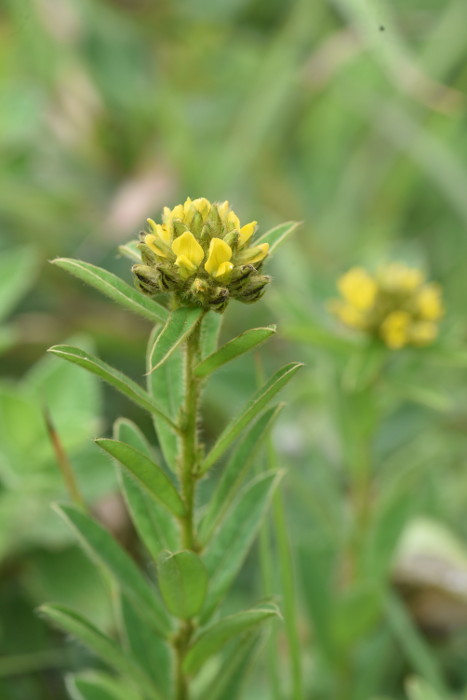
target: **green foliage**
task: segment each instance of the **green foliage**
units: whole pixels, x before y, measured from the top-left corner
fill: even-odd
[[[195,375],[201,377],[208,375],[223,365],[241,355],[256,347],[276,332],[275,326],[268,328],[261,328],[251,329],[241,334],[220,348],[215,352],[208,356],[199,364],[195,367]]]
[[[188,619],[197,615],[201,609],[206,597],[208,586],[208,577],[206,569],[201,559],[193,552],[188,550],[174,553],[166,551],[159,556],[157,562],[158,579],[162,597],[169,611],[178,618]]]

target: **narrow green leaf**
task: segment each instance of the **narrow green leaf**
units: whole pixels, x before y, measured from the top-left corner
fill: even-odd
[[[72,610],[60,605],[44,605],[39,608],[39,613],[47,619],[50,623],[71,635],[91,650],[101,659],[112,668],[133,680],[144,693],[148,693],[149,697],[160,698],[151,681],[135,662],[122,652],[115,642],[105,635],[88,621]]]
[[[81,366],[110,384],[124,395],[135,403],[151,413],[155,413],[163,420],[174,430],[177,429],[175,425],[157,406],[152,398],[142,387],[122,373],[96,357],[76,347],[65,345],[56,345],[49,348],[49,352],[70,362]]]
[[[256,628],[270,618],[278,616],[278,611],[274,606],[255,608],[226,617],[222,619],[203,631],[193,643],[185,657],[183,666],[185,673],[195,674],[209,658],[219,652],[226,643],[238,635]]]
[[[218,341],[223,319],[223,314],[210,311],[204,315],[201,321],[200,343],[201,357],[203,359],[216,351],[218,345]]]
[[[121,245],[117,248],[120,254],[133,262],[141,263],[141,251],[136,246],[141,242],[136,239],[133,239],[124,244]]]
[[[303,365],[300,363],[290,363],[277,372],[273,377],[260,388],[238,416],[230,422],[221,434],[202,464],[200,471],[202,475],[218,460],[242,431],[257,415],[267,404],[290,380],[294,375]]]
[[[112,273],[104,269],[80,260],[65,258],[57,258],[51,262],[60,267],[93,287],[122,306],[154,323],[166,321],[169,311],[152,299],[142,294]]]
[[[171,313],[164,327],[155,340],[154,344],[149,353],[149,358],[150,372],[156,371],[171,355],[188,336],[198,321],[203,312],[202,308],[197,308],[181,307]]]
[[[252,661],[260,636],[258,632],[253,630],[242,634],[241,637],[230,644],[228,651],[223,657],[219,670],[209,684],[203,691],[202,698],[209,698],[209,700],[235,700],[239,698],[248,668]]]
[[[173,659],[169,644],[159,636],[154,634],[152,626],[148,622],[145,615],[140,613],[131,603],[126,595],[120,594],[120,619],[123,630],[122,644],[125,650],[141,667],[149,676],[163,698],[172,698],[172,687]]]
[[[163,552],[158,559],[157,563],[158,579],[162,597],[168,609],[172,614],[181,619],[188,619],[194,617],[200,610],[205,600],[208,586],[208,575],[204,564],[198,555],[191,551],[186,550],[174,553],[168,552]]]
[[[90,557],[109,572],[132,601],[152,623],[155,629],[164,636],[170,632],[170,622],[155,590],[144,577],[134,562],[109,533],[98,523],[74,507],[66,505],[54,505],[55,509],[75,531],[81,544]]]
[[[185,508],[176,488],[159,466],[144,454],[130,445],[111,439],[100,438],[95,440],[96,444],[116,459],[127,469],[129,473],[151,497],[178,517],[183,517],[185,513]]]
[[[78,675],[68,675],[66,678],[66,688],[72,700],[142,700],[142,696],[139,694],[120,677],[116,678],[107,674],[100,672],[91,671],[82,673]]]
[[[289,221],[279,225],[262,234],[259,238],[254,240],[254,245],[265,243],[269,243],[269,254],[273,253],[278,246],[299,226],[300,222]]]
[[[38,266],[39,259],[35,248],[29,247],[16,247],[5,250],[2,250],[0,261],[0,320],[5,319],[15,306],[20,299],[35,282]]]
[[[202,523],[200,533],[201,539],[205,544],[209,539],[214,529],[229,507],[237,492],[243,478],[252,464],[264,439],[268,435],[270,430],[285,405],[280,404],[265,411],[253,425],[233,452],[225,468],[213,494],[210,499],[208,507]]]
[[[202,622],[206,621],[220,601],[240,569],[260,526],[275,489],[282,475],[276,472],[269,471],[251,480],[240,492],[215,533],[209,542],[203,554],[203,559],[209,574],[209,595],[206,601],[202,615]]]
[[[256,347],[276,332],[276,326],[262,327],[248,330],[241,334],[224,345],[215,352],[204,359],[195,369],[195,376],[203,377],[211,373],[223,365],[241,355]]]
[[[125,501],[133,523],[143,543],[154,560],[156,560],[161,551],[165,549],[176,551],[180,545],[179,541],[180,537],[178,525],[168,511],[147,495],[144,489],[139,486],[133,477],[129,476],[125,468],[119,467],[120,484]],[[119,418],[114,425],[114,439],[127,443],[144,453],[147,457],[152,458],[151,449],[144,436],[136,425],[127,419]]]
[[[406,688],[409,700],[445,700],[446,696],[442,696],[420,678],[410,678],[406,684]]]
[[[147,382],[148,392],[162,413],[170,417],[173,422],[177,423],[184,398],[185,366],[183,349],[180,347],[174,351],[167,361],[155,371],[151,373],[150,356],[157,334],[163,332],[155,327],[148,342],[146,360]],[[153,419],[160,447],[167,464],[173,472],[176,472],[179,444],[178,436],[154,412]]]

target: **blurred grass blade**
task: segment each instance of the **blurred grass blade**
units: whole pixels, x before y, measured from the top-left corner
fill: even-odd
[[[442,696],[421,679],[417,678],[410,678],[406,683],[406,689],[408,697],[408,700],[447,700],[445,695]]]
[[[203,559],[210,577],[209,586],[209,594],[202,615],[203,623],[207,620],[225,593],[240,569],[260,526],[276,487],[282,475],[276,472],[267,472],[250,481],[240,492],[203,553]]]
[[[132,401],[151,413],[157,414],[161,420],[164,420],[173,430],[177,429],[175,425],[157,406],[152,398],[142,387],[118,370],[112,367],[95,356],[80,349],[72,346],[64,345],[56,345],[51,347],[48,351],[70,362],[78,365],[86,369],[96,375],[111,385]]]
[[[241,686],[258,644],[259,632],[251,631],[242,634],[240,638],[231,643],[229,650],[223,657],[221,667],[204,692],[202,697],[211,700],[235,700],[240,697]]]
[[[102,672],[91,671],[82,673],[78,675],[68,675],[65,682],[67,690],[71,700],[141,700],[141,696],[120,677],[116,678]]]
[[[401,649],[415,671],[427,680],[440,693],[446,692],[443,676],[437,660],[417,630],[402,602],[395,593],[388,593],[386,601],[386,615],[388,623]]]
[[[116,459],[152,498],[178,517],[183,517],[185,513],[185,508],[176,488],[159,466],[144,454],[130,445],[111,439],[100,438],[95,440],[96,444]]]
[[[127,309],[155,323],[164,322],[168,316],[168,311],[155,301],[139,292],[111,272],[86,262],[67,258],[57,258],[51,262],[60,267],[88,284]]]
[[[139,243],[139,241],[135,239],[129,241],[126,243],[119,246],[118,250],[120,254],[133,262],[141,263],[141,253],[137,246]]]
[[[187,550],[173,553],[167,551],[162,553],[158,559],[157,563],[158,581],[162,597],[169,611],[175,616],[181,619],[189,619],[195,616],[201,609],[205,600],[208,586],[208,575],[204,564],[199,556],[193,552]]]
[[[60,605],[49,605],[39,607],[39,613],[55,626],[71,635],[90,649],[103,661],[119,673],[123,673],[137,685],[148,696],[162,700],[150,680],[134,661],[129,658],[112,640],[95,627],[88,621],[72,610]]]
[[[203,543],[207,542],[216,526],[227,510],[236,494],[243,478],[254,460],[261,445],[285,405],[280,403],[264,412],[246,434],[240,443],[235,449],[230,457],[229,462],[223,470],[222,476],[211,497],[201,526],[200,535]]]
[[[151,368],[149,355],[155,342],[156,334],[162,332],[156,328],[152,332],[148,343],[146,360],[147,382],[148,392],[163,414],[168,416],[177,423],[184,397],[184,377],[185,373],[184,354],[179,346],[161,367],[150,373]],[[175,472],[177,462],[179,445],[177,435],[168,427],[167,423],[163,421],[154,412],[153,419],[161,450],[170,469]]]
[[[153,345],[149,352],[149,367],[148,372],[152,373],[158,369],[187,337],[195,326],[203,312],[202,308],[196,308],[182,307],[172,312],[167,320],[166,324],[155,340]]]
[[[152,623],[155,629],[163,636],[167,635],[171,629],[168,617],[157,595],[156,591],[144,577],[134,562],[109,533],[101,525],[72,506],[62,505],[54,505],[57,511],[72,528],[75,532],[81,544],[92,560],[105,568],[112,576],[132,601]]]
[[[220,620],[202,632],[189,649],[184,659],[183,668],[186,673],[195,674],[209,658],[215,654],[229,641],[233,638],[257,627],[267,620],[278,615],[277,609],[274,606],[252,609],[229,616]]]
[[[221,366],[241,355],[256,347],[276,332],[276,326],[256,328],[246,331],[224,345],[215,352],[207,357],[199,364],[195,367],[195,375],[199,377],[203,377],[213,372]]]
[[[172,673],[173,660],[169,645],[166,641],[156,635],[144,615],[135,609],[126,595],[122,594],[120,598],[120,618],[123,635],[122,645],[127,653],[135,659],[151,679],[163,698],[171,697]]]
[[[299,222],[290,221],[279,225],[262,234],[259,238],[254,241],[253,245],[265,243],[269,243],[269,254],[272,254],[275,250],[290,234],[294,232],[299,225]]]
[[[143,543],[151,556],[155,561],[163,549],[168,549],[176,552],[180,546],[180,535],[178,526],[167,510],[152,499],[145,492],[127,472],[124,468],[120,466],[119,471],[121,489],[132,521]],[[151,459],[152,455],[150,447],[138,427],[129,420],[120,418],[114,425],[114,435],[115,439],[128,443],[143,453]]]
[[[218,341],[223,319],[223,315],[215,312],[209,311],[204,316],[201,321],[200,342],[202,359],[212,354],[216,351],[218,345]]]
[[[267,404],[290,380],[303,365],[300,363],[290,363],[277,372],[271,379],[266,382],[247,404],[239,415],[229,423],[219,437],[202,464],[199,473],[204,474],[224,453],[243,430],[257,415]]]
[[[34,283],[36,276],[38,264],[38,257],[36,251],[31,247],[16,247],[8,250],[3,250],[0,259],[0,319],[2,320],[7,317],[17,303]]]

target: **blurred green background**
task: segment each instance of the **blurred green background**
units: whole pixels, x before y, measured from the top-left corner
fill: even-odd
[[[132,546],[110,464],[94,449],[90,438],[106,432],[117,415],[130,415],[149,429],[145,416],[80,371],[43,358],[47,346],[80,334],[79,343],[94,344],[103,358],[138,379],[148,327],[46,262],[57,256],[77,257],[108,268],[130,281],[129,263],[116,254],[117,246],[138,234],[148,216],[157,219],[164,203],[172,206],[188,196],[230,201],[242,221],[259,220],[261,230],[285,220],[302,220],[301,229],[269,265],[275,281],[263,304],[248,308],[232,303],[227,316],[226,334],[278,320],[285,334],[262,351],[266,365],[277,366],[279,356],[308,362],[308,380],[288,392],[292,403],[277,437],[284,464],[293,471],[286,487],[292,541],[308,562],[298,566],[306,582],[312,542],[323,542],[317,522],[323,497],[331,499],[330,511],[342,509],[345,489],[339,470],[341,460],[323,368],[330,368],[322,335],[335,328],[325,311],[325,301],[335,293],[335,278],[350,266],[399,259],[422,266],[443,285],[448,314],[441,334],[460,349],[465,342],[464,300],[467,292],[467,148],[466,111],[467,57],[465,0],[126,0],[0,0],[0,344],[1,354],[0,456],[0,696],[6,700],[65,698],[60,669],[85,667],[93,662],[80,648],[66,643],[35,616],[34,607],[46,599],[73,604],[108,626],[110,617],[102,584],[50,510],[49,501],[66,497],[43,424],[42,407],[46,404],[75,467],[81,487],[106,523]],[[414,354],[400,376],[419,377],[412,388],[401,378],[396,411],[391,403],[378,454],[388,462],[389,482],[417,461],[426,466],[400,491],[391,483],[400,512],[437,518],[456,537],[465,576],[467,477],[465,458],[466,405],[463,358],[440,370],[420,366]],[[467,684],[465,627],[445,623],[431,653],[447,692],[459,692]],[[256,379],[248,361],[237,365],[207,393],[208,433],[242,401]],[[362,700],[381,694],[403,697],[403,674],[426,670],[394,642],[380,658],[393,665],[359,693]],[[304,590],[301,616],[309,677],[327,678],[314,655]],[[267,697],[267,663],[252,679],[253,697]],[[246,573],[237,590],[240,597],[256,587]],[[467,594],[464,582],[457,619],[465,623]],[[325,698],[330,689],[323,680],[309,697]],[[406,514],[398,520],[398,533],[410,520]]]

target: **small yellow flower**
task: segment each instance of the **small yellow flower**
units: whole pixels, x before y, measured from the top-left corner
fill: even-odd
[[[356,308],[363,311],[370,309],[373,305],[377,294],[377,285],[373,278],[361,267],[356,267],[351,269],[340,278],[338,282],[338,287],[343,297],[352,305]]]
[[[428,321],[434,321],[439,319],[443,314],[443,307],[441,299],[441,290],[439,286],[433,283],[422,287],[416,298],[416,303],[419,311],[422,318]]]
[[[231,262],[232,254],[232,249],[226,242],[219,238],[213,238],[210,243],[208,258],[204,266],[206,271],[214,278],[221,278],[233,269],[233,263]]]
[[[338,288],[343,298],[332,301],[329,305],[330,310],[348,327],[360,330],[383,341],[390,349],[399,349],[407,345],[420,346],[426,345],[434,341],[438,333],[438,328],[436,323],[444,313],[441,296],[441,288],[436,284],[426,283],[423,273],[402,263],[392,263],[380,269],[374,276],[361,267],[352,268],[338,280]]]
[[[204,257],[204,250],[195,238],[191,232],[187,231],[175,239],[172,244],[172,249],[176,256],[175,265],[180,268],[181,273],[185,279],[192,275],[198,268]]]
[[[386,317],[381,326],[380,332],[383,339],[388,346],[393,349],[398,349],[404,347],[407,343],[409,339],[409,329],[411,321],[410,313],[402,310],[397,310],[392,312]]]
[[[193,200],[189,198],[172,208],[164,207],[161,224],[149,219],[150,232],[142,235],[140,246],[142,262],[133,267],[135,283],[142,293],[153,295],[159,292],[174,293],[178,304],[189,306],[200,306],[222,312],[231,298],[247,303],[252,303],[261,297],[271,278],[260,272],[260,265],[269,253],[268,243],[251,244],[257,225],[256,220],[241,226],[239,218],[232,210],[228,201],[217,204],[201,197]]]

